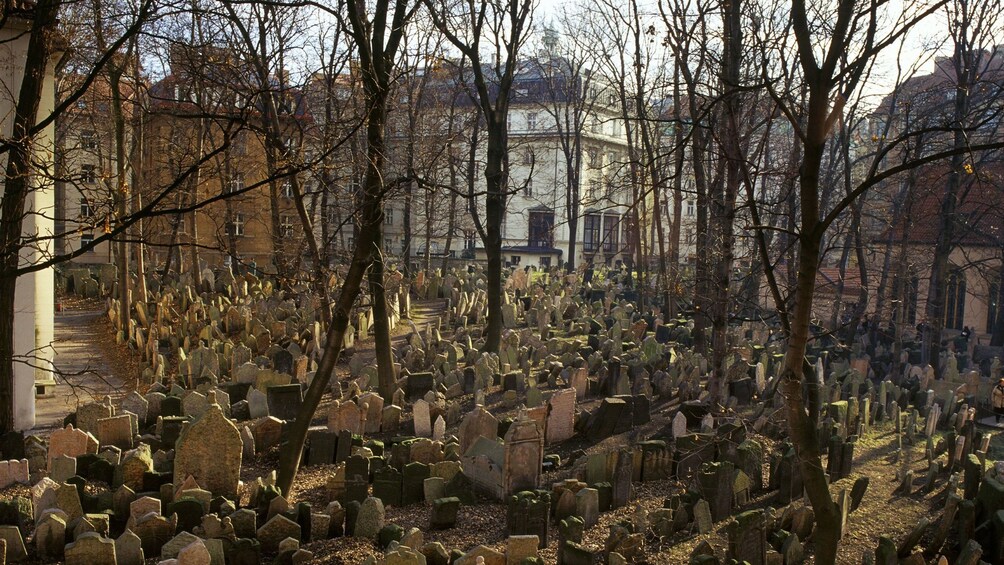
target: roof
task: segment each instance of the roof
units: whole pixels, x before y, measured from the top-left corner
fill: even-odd
[[[955,214],[956,228],[954,245],[974,247],[1001,247],[1004,243],[1004,162],[999,161],[975,166],[972,173],[963,173],[958,193],[959,199]],[[941,217],[949,171],[948,163],[924,168],[918,178],[918,186],[904,204],[902,210],[891,226],[892,236],[895,241],[901,240],[904,235],[911,244],[934,245],[938,238],[941,224],[937,219]]]
[[[836,294],[841,278],[840,273],[840,269],[836,267],[822,267],[818,269],[816,279],[816,291],[823,294]],[[842,296],[856,296],[860,293],[861,287],[860,271],[855,267],[849,266],[844,269]]]

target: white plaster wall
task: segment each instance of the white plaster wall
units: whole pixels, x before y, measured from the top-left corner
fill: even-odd
[[[47,268],[19,278],[16,285],[14,323],[14,420],[15,428],[23,430],[35,425],[35,381],[51,378],[54,298],[52,268]],[[12,19],[0,33],[0,127],[5,136],[11,135],[15,106],[22,79],[28,38],[24,21]],[[54,190],[50,179],[44,172],[33,179],[34,190],[26,203],[27,214],[23,223],[23,235],[27,237],[51,236],[53,232]],[[51,170],[53,161],[52,148],[53,132],[51,124],[36,140],[36,163],[43,163]],[[50,65],[38,112],[40,117],[46,117],[52,112],[54,104],[53,69]],[[27,265],[36,263],[48,256],[51,240],[36,247],[26,247],[21,254],[21,265]],[[6,158],[1,158],[0,165],[6,167]]]

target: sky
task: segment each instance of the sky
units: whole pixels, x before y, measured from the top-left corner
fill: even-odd
[[[951,54],[945,43],[945,31],[947,24],[943,9],[929,16],[914,27],[907,36],[902,51],[895,46],[887,48],[877,58],[874,72],[871,78],[862,88],[862,93],[869,98],[869,103],[877,105],[883,96],[892,90],[896,82],[896,62],[899,58],[904,68],[915,65],[917,61],[924,61],[919,66],[919,74],[926,74],[933,71],[935,57]],[[568,0],[537,0],[537,8],[534,19],[534,26],[544,25],[561,7],[569,4]],[[931,3],[936,0],[893,0],[888,3],[888,14],[899,15],[911,4],[915,1]],[[657,9],[655,2],[648,0],[640,0],[644,3],[649,3],[653,12]]]

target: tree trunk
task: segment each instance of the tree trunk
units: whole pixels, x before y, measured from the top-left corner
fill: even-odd
[[[725,184],[712,201],[712,220],[713,236],[717,242],[710,290],[712,294],[710,309],[712,328],[712,364],[713,372],[709,389],[712,401],[721,403],[724,399],[727,389],[725,360],[728,354],[728,332],[731,301],[731,280],[734,251],[734,225],[735,207],[740,181],[741,151],[739,137],[740,89],[739,80],[741,57],[742,37],[740,23],[742,4],[740,0],[727,0],[723,6],[723,18],[725,29],[725,56],[723,60],[721,81],[723,90],[725,127],[723,145],[726,170]]]
[[[803,382],[808,377],[804,374],[806,345],[810,337],[809,326],[819,254],[819,240],[808,233],[799,238],[799,248],[797,282],[794,315],[790,318],[791,329],[782,372],[782,385],[785,395],[789,432],[796,448],[806,493],[814,510],[817,526],[814,536],[817,562],[833,564],[840,535],[836,505],[831,498],[821,458],[821,452],[814,420],[810,415],[818,412],[818,407],[810,404],[819,402],[818,397],[810,397],[808,406],[803,396]],[[803,195],[810,190],[816,190],[803,172]],[[806,168],[811,167],[808,163],[810,151],[815,148],[806,144]]]
[[[379,387],[379,392],[386,403],[392,403],[396,380],[394,372],[393,355],[391,347],[390,328],[386,298],[382,241],[382,233],[383,213],[381,208],[378,213],[379,221],[370,225],[369,230],[372,234],[373,240],[371,252],[372,256],[369,274],[369,285],[374,321],[373,325]]]
[[[503,298],[502,277],[502,242],[501,229],[505,208],[505,192],[508,179],[507,169],[504,165],[507,142],[505,127],[506,116],[502,115],[488,125],[487,162],[485,172],[487,186],[485,224],[485,247],[487,258],[487,269],[488,317],[483,351],[497,353],[499,349],[503,327],[501,314]]]
[[[396,26],[385,36],[371,36],[373,27],[366,14],[366,5],[358,0],[350,0],[347,15],[360,57],[360,67],[366,103],[366,172],[361,194],[361,220],[352,261],[335,306],[318,369],[306,392],[302,405],[281,448],[277,485],[283,494],[289,493],[298,470],[308,430],[316,410],[327,388],[342,347],[352,307],[358,295],[365,272],[379,253],[379,240],[383,217],[385,146],[385,130],[391,71],[405,23],[408,18],[405,14],[408,5],[406,0],[396,0],[393,11]],[[379,0],[375,8],[378,18],[386,18],[388,14],[387,0]],[[383,297],[382,264],[377,267],[379,293],[374,293],[374,299]],[[389,335],[387,347],[383,353],[389,353]],[[379,342],[376,353],[381,354]],[[387,321],[384,311],[383,322]]]
[[[124,70],[118,62],[110,63],[109,78],[112,100],[111,108],[114,131],[115,153],[115,174],[116,184],[114,195],[117,205],[118,222],[124,222],[131,211],[129,195],[130,191],[126,178],[127,165],[126,158],[125,119],[122,106],[121,78]],[[130,269],[130,243],[127,229],[118,242],[118,255],[119,317],[119,329],[123,334],[126,344],[133,338],[130,331],[131,309],[132,305]]]
[[[451,182],[450,186],[454,188],[454,192],[451,192],[448,219],[448,224],[444,249],[444,255],[442,263],[442,270],[445,274],[449,263],[449,259],[454,233],[456,226],[457,202],[457,180],[456,167],[451,157],[449,167]]]
[[[956,217],[963,164],[967,154],[960,152],[951,157],[947,181],[938,219],[938,230],[930,276],[926,307],[927,329],[923,337],[923,345],[928,361],[934,369],[937,378],[941,377],[940,357],[942,333],[945,323],[944,317],[949,257],[955,245]],[[969,143],[968,134],[964,129],[966,116],[969,110],[969,96],[977,55],[967,49],[957,37],[955,45],[954,63],[956,83],[952,125],[955,129],[953,143],[954,149],[961,149]]]

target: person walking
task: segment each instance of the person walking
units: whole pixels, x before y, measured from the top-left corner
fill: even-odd
[[[994,388],[991,395],[991,403],[995,418],[997,423],[1000,423],[1001,417],[1004,416],[1004,378],[1002,378]]]

